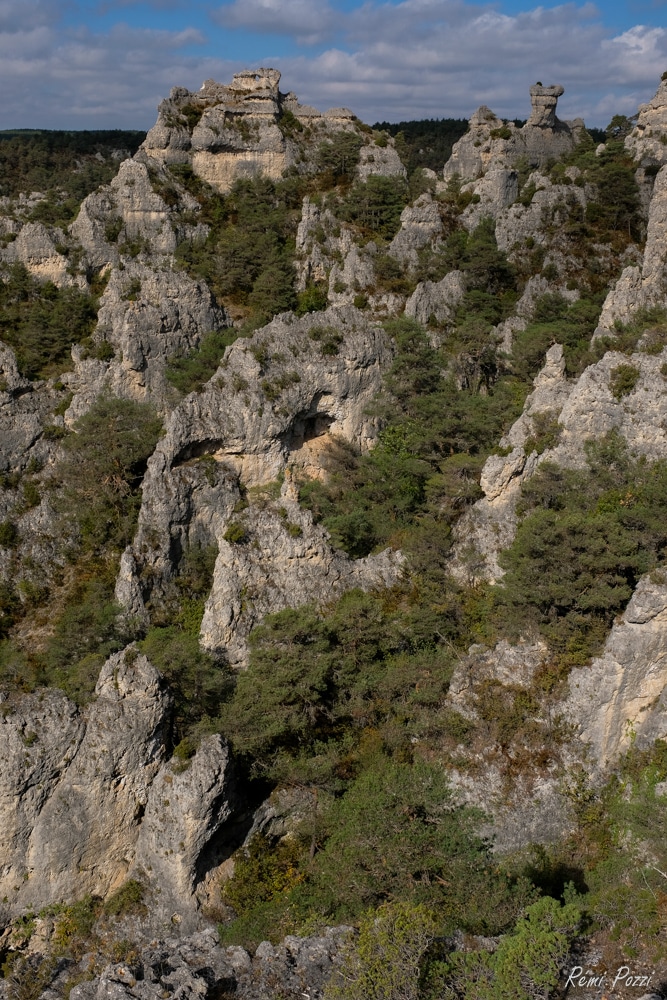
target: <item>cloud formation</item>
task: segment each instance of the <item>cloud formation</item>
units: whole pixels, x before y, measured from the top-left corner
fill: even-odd
[[[234,0],[234,2],[224,5],[212,13],[212,17],[217,23],[229,28],[242,28],[262,34],[273,34],[293,37],[300,44],[313,45],[330,37],[340,16],[327,3],[320,0]]]
[[[550,8],[539,7],[510,16],[491,4],[473,4],[460,0],[367,0],[351,11],[336,10],[336,0],[235,0],[203,9],[179,0],[151,0],[140,5],[134,0],[86,0],[99,14],[104,4],[118,16],[110,30],[92,16],[74,23],[75,5],[62,0],[0,0],[0,83],[3,93],[0,127],[149,127],[155,119],[155,107],[175,84],[197,89],[206,77],[227,81],[239,69],[271,64],[283,71],[282,89],[296,91],[302,101],[323,108],[347,105],[366,121],[437,117],[467,117],[483,102],[505,118],[528,115],[528,86],[536,80],[562,83],[566,91],[558,106],[562,118],[584,117],[590,125],[605,125],[615,113],[631,114],[652,95],[667,64],[667,28],[638,24],[615,36],[602,22],[599,10],[591,4],[566,3]],[[150,11],[149,3],[170,12],[163,16]],[[238,38],[246,45],[241,57]]]
[[[507,16],[490,7],[473,6],[453,0],[404,0],[400,4],[367,3],[346,18],[346,44],[309,59],[302,56],[282,61],[289,87],[316,104],[349,103],[364,120],[403,120],[416,117],[469,116],[482,102],[504,117],[528,116],[528,86],[536,80],[561,83],[567,88],[558,111],[567,118],[583,117],[592,124],[606,124],[608,112],[631,113],[654,92],[667,62],[667,29],[640,26],[613,38],[600,21],[596,8],[590,4],[578,7],[574,3]]]

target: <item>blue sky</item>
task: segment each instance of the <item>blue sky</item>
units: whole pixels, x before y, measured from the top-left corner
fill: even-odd
[[[583,2],[531,4],[522,0],[471,3],[466,0],[227,0],[223,3],[203,0],[0,0],[0,84],[3,94],[0,127],[74,128],[151,127],[158,102],[177,84],[195,90],[210,76],[225,83],[238,69],[272,65],[282,71],[281,90],[294,90],[302,101],[324,109],[345,104],[367,122],[424,117],[467,117],[483,102],[505,118],[528,115],[528,87],[538,79],[566,87],[558,107],[561,118],[583,117],[589,125],[605,125],[615,113],[632,114],[640,103],[651,99],[667,66],[667,0],[620,0],[598,4]]]

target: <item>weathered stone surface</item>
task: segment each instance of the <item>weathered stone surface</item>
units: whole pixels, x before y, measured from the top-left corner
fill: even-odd
[[[0,259],[11,263],[18,262],[23,264],[32,276],[41,281],[50,281],[59,287],[69,287],[77,284],[73,276],[68,273],[68,259],[57,248],[54,236],[43,224],[31,222],[21,227],[16,239],[0,252]]]
[[[461,302],[466,290],[465,276],[462,271],[454,270],[449,273],[439,282],[421,282],[406,303],[405,314],[415,319],[426,326],[433,317],[438,325],[446,325],[453,322],[457,308]]]
[[[260,511],[251,509],[238,519],[247,532],[247,544],[231,544],[220,538],[220,548],[211,593],[207,602],[201,629],[201,638],[205,647],[224,651],[229,662],[236,666],[245,664],[247,654],[247,638],[251,628],[269,613],[287,607],[298,607],[318,599],[332,599],[355,587],[370,589],[375,586],[392,586],[400,572],[401,558],[388,550],[380,555],[354,560],[331,548],[327,533],[320,527],[313,525],[311,515],[301,510],[297,502],[283,495],[280,503]]]
[[[501,441],[501,446],[512,449],[509,454],[491,456],[485,464],[480,481],[486,496],[467,511],[456,526],[451,570],[460,579],[497,579],[503,574],[498,562],[499,553],[512,543],[517,525],[515,509],[521,486],[545,460],[567,467],[580,467],[585,464],[585,443],[615,430],[626,440],[631,450],[655,460],[664,456],[664,427],[667,423],[667,393],[661,370],[667,351],[656,356],[638,353],[629,356],[609,351],[597,364],[589,366],[575,383],[566,382],[561,346],[555,344],[547,354],[547,363],[535,380],[535,390],[527,399],[523,414]],[[533,432],[533,418],[538,412],[559,423],[558,443],[541,453],[526,454],[525,444]],[[638,379],[633,391],[618,400],[613,396],[610,385],[614,370],[621,364],[630,364],[638,370]]]
[[[266,941],[259,944],[254,957],[239,946],[220,947],[217,933],[211,928],[186,937],[146,941],[137,958],[130,962],[108,965],[89,981],[85,980],[71,990],[72,1000],[162,1000],[166,993],[185,1000],[203,1000],[212,995],[232,994],[242,1000],[274,1000],[278,994],[286,1000],[307,997],[317,1000],[322,997],[323,987],[340,961],[346,943],[353,932],[351,927],[340,926],[326,929],[321,935],[303,938],[289,936],[275,946]],[[66,970],[50,988],[56,990],[66,982],[72,970]],[[85,958],[81,964],[81,972],[85,971]]]
[[[650,204],[646,243],[641,266],[631,266],[624,270],[615,286],[606,297],[595,335],[613,334],[615,322],[627,323],[638,310],[664,305],[667,300],[667,164],[658,171]]]
[[[50,459],[55,449],[53,443],[44,439],[43,432],[45,425],[57,423],[52,411],[61,400],[62,395],[43,383],[34,383],[20,375],[13,350],[0,342],[0,471],[24,471],[32,461],[41,465]]]
[[[318,141],[341,130],[358,131],[358,126],[352,112],[344,108],[331,109],[323,114],[311,107],[300,105],[294,94],[280,94],[280,71],[261,68],[235,75],[229,87],[208,79],[197,93],[175,87],[168,98],[159,105],[157,123],[149,132],[135,159],[148,163],[168,164],[189,162],[196,174],[219,191],[227,192],[238,177],[263,176],[278,180],[288,167],[301,172],[312,172],[314,165],[313,147],[303,134],[304,125],[317,132]],[[405,170],[391,142],[386,147],[368,146],[362,150],[358,175],[364,179],[373,174],[384,176],[405,176]]]
[[[183,929],[197,925],[195,890],[211,866],[219,862],[213,843],[237,804],[227,745],[217,736],[205,739],[186,767],[170,765],[166,749],[171,727],[171,699],[159,674],[133,646],[110,658],[101,670],[93,703],[80,711],[58,690],[35,695],[13,696],[0,720],[0,741],[6,766],[0,775],[0,889],[13,913],[91,894],[106,896],[132,874],[141,878],[155,895],[151,926],[167,925],[175,911]]]
[[[393,138],[384,148],[374,144],[361,147],[357,175],[360,181],[365,181],[371,176],[393,177],[406,178],[407,171],[393,145]]]
[[[667,80],[663,80],[659,85],[658,89],[651,101],[639,107],[636,126],[625,139],[625,148],[643,167],[650,166],[663,165],[667,163],[667,144],[663,141],[667,133]]]
[[[270,513],[250,509],[239,517],[253,540],[248,546],[230,544],[224,537],[243,490],[268,484],[292,468],[313,474],[318,468],[318,453],[332,435],[339,435],[364,450],[375,438],[376,422],[366,412],[393,354],[384,332],[354,308],[332,309],[296,320],[289,313],[277,318],[249,339],[238,341],[228,349],[220,369],[200,394],[191,394],[173,411],[145,476],[138,533],[130,552],[123,558],[116,596],[134,614],[141,614],[148,597],[156,598],[174,574],[178,554],[198,539],[216,540],[219,548],[214,585],[201,629],[206,645],[226,653],[235,664],[243,661],[247,633],[264,613],[330,596],[347,586],[366,585],[395,579],[400,570],[400,557],[382,555],[356,564],[330,549],[321,530],[292,503],[288,482],[281,502],[294,526],[292,535],[275,507]],[[322,353],[321,337],[335,336],[333,352]],[[241,600],[244,585],[253,589],[253,600]]]
[[[127,261],[122,271],[114,268],[101,300],[95,336],[97,344],[105,341],[113,347],[116,356],[108,362],[84,359],[79,351],[74,351],[75,371],[62,376],[62,380],[75,395],[65,417],[69,424],[87,410],[98,395],[105,390],[122,397],[153,401],[163,410],[175,396],[164,377],[165,361],[176,353],[185,354],[197,347],[206,333],[224,328],[230,323],[225,311],[216,304],[204,282],[195,281],[166,261],[159,269],[139,260]]]
[[[89,892],[103,895],[123,880],[129,865],[149,788],[165,754],[169,699],[156,672],[143,656],[120,653],[111,658],[102,670],[96,690],[97,698],[82,714],[59,692],[24,697],[2,721],[2,742],[14,764],[2,771],[2,819],[0,826],[4,833],[0,889],[16,910],[27,905],[39,907]]]
[[[134,868],[138,873],[149,872],[151,880],[160,890],[155,900],[154,913],[159,922],[175,921],[174,913],[183,929],[196,924],[196,917],[192,910],[193,895],[206,867],[206,855],[216,835],[231,817],[238,801],[235,783],[230,775],[232,770],[229,749],[220,736],[211,736],[204,740],[187,766],[164,763],[151,785],[135,847]]]
[[[655,739],[667,737],[667,574],[661,569],[641,579],[625,611],[608,636],[603,653],[588,666],[573,670],[569,679],[569,695],[561,706],[563,717],[577,729],[580,740],[590,748],[590,761],[593,767],[603,770],[613,764],[634,740],[639,747],[651,744]]]
[[[424,192],[412,205],[406,206],[401,215],[401,227],[391,243],[387,252],[405,265],[415,267],[418,262],[418,251],[429,245],[433,245],[442,234],[443,230],[441,217],[436,203],[430,194]]]
[[[533,167],[544,166],[551,159],[560,157],[575,147],[584,129],[584,121],[562,122],[555,116],[557,97],[564,92],[560,86],[547,87],[535,86],[530,88],[532,111],[526,125],[519,129],[512,122],[504,123],[487,106],[481,106],[470,119],[469,130],[454,146],[451,156],[443,168],[444,180],[457,176],[464,181],[472,181],[488,172],[491,167],[511,167],[520,159],[526,158]]]

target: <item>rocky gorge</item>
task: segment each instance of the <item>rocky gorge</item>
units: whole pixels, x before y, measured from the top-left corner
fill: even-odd
[[[615,119],[603,144],[555,114],[562,86],[531,86],[531,114],[521,127],[479,107],[442,169],[406,172],[399,140],[339,107],[323,113],[280,91],[280,72],[263,68],[193,91],[175,87],[136,153],[115,160],[113,177],[84,196],[74,218],[55,223],[34,207],[65,195],[22,192],[1,205],[0,428],[0,917],[1,995],[8,998],[366,996],[388,966],[395,978],[382,996],[471,997],[560,994],[569,953],[605,968],[631,954],[667,973],[667,929],[662,914],[667,764],[665,516],[667,387],[667,78],[634,119]],[[535,927],[543,965],[531,964],[526,927]],[[514,946],[524,961],[510,986]]]

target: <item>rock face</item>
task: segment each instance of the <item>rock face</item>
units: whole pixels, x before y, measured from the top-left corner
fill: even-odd
[[[469,131],[455,144],[452,153],[443,170],[444,180],[457,176],[464,181],[476,180],[492,168],[500,169],[514,166],[519,159],[526,159],[531,166],[540,167],[574,149],[584,128],[583,120],[577,119],[572,122],[562,122],[555,115],[557,99],[565,91],[559,86],[544,87],[540,84],[530,88],[531,115],[522,129],[511,123],[504,123],[487,106],[481,106],[469,120]]]
[[[617,283],[607,296],[599,320],[597,335],[613,334],[615,322],[627,323],[639,309],[648,309],[658,306],[663,306],[667,297],[667,165],[661,168],[657,174],[650,204],[646,243],[641,266],[632,266],[624,269]],[[663,134],[667,136],[667,128]]]
[[[569,383],[566,378],[561,346],[555,344],[547,353],[545,366],[535,380],[535,390],[527,399],[523,414],[499,444],[510,451],[506,454],[491,456],[485,464],[480,481],[486,496],[476,503],[455,526],[452,571],[460,580],[497,579],[502,575],[498,554],[512,543],[517,525],[515,509],[522,483],[532,476],[543,460],[565,467],[580,467],[585,463],[585,443],[615,430],[626,440],[631,450],[655,460],[665,456],[663,427],[667,418],[667,398],[662,367],[667,360],[667,349],[656,355],[637,353],[629,356],[609,351],[597,364],[588,367],[576,382]],[[557,433],[557,444],[539,454],[526,448],[540,414],[552,424]],[[637,368],[638,376],[634,389],[619,400],[614,397],[610,385],[614,370],[625,363]]]
[[[205,740],[186,771],[173,773],[167,759],[171,701],[159,674],[133,646],[109,658],[100,675],[93,702],[81,712],[58,690],[11,698],[0,721],[0,737],[5,765],[0,776],[0,889],[13,913],[91,894],[104,896],[119,886],[130,873],[143,868],[142,877],[155,881],[166,906],[179,909],[186,923],[195,920],[195,890],[204,873],[203,857],[213,837],[231,812],[232,788],[227,750],[217,736]],[[173,807],[165,806],[167,785],[174,798]]]
[[[237,178],[261,175],[275,179],[281,178],[288,167],[302,172],[312,171],[314,164],[303,157],[303,146],[316,131],[319,141],[342,131],[357,131],[356,119],[347,108],[333,108],[323,114],[312,107],[300,104],[293,93],[283,94],[279,91],[280,71],[261,68],[235,75],[229,87],[208,79],[197,93],[183,88],[173,88],[170,97],[159,105],[157,123],[150,131],[137,156],[138,160],[156,164],[190,163],[195,174],[221,192],[228,191]],[[363,180],[374,173],[383,176],[405,176],[405,170],[391,142],[385,147],[369,146],[362,149],[358,174]]]
[[[268,501],[262,492],[286,473],[318,470],[318,453],[332,436],[339,435],[364,451],[374,440],[377,425],[365,412],[393,355],[381,327],[368,322],[358,310],[347,308],[296,319],[289,315],[277,318],[250,339],[238,341],[226,352],[222,365],[201,394],[193,394],[171,413],[165,433],[148,465],[136,541],[122,559],[116,597],[134,614],[145,615],[147,604],[159,596],[177,569],[179,554],[199,540],[215,541],[219,549],[214,582],[201,629],[205,645],[227,655],[232,663],[243,663],[246,635],[265,613],[333,596],[352,586],[370,586],[395,580],[400,570],[400,556],[383,555],[353,562],[330,548],[324,532],[295,504],[287,478],[281,496]],[[236,525],[236,541],[228,534],[231,523]],[[249,499],[250,509],[238,512]]]
[[[603,653],[588,666],[572,671],[569,681],[570,694],[562,705],[562,714],[577,730],[579,738],[590,750],[593,767],[603,770],[613,763],[634,741],[640,747],[649,745],[656,739],[665,739],[667,731],[667,575],[661,568],[640,580],[634,594],[620,619],[614,626],[606,642]]]
[[[87,410],[98,395],[105,390],[119,396],[152,401],[164,407],[172,394],[164,377],[165,362],[171,355],[187,353],[198,347],[204,334],[226,328],[230,322],[225,311],[216,304],[204,282],[195,281],[166,261],[159,270],[145,262],[132,260],[127,262],[122,270],[113,269],[101,300],[95,337],[97,345],[108,344],[114,356],[106,362],[82,358],[80,352],[74,352],[75,372],[63,374],[62,382],[76,394],[65,416],[69,424]]]

